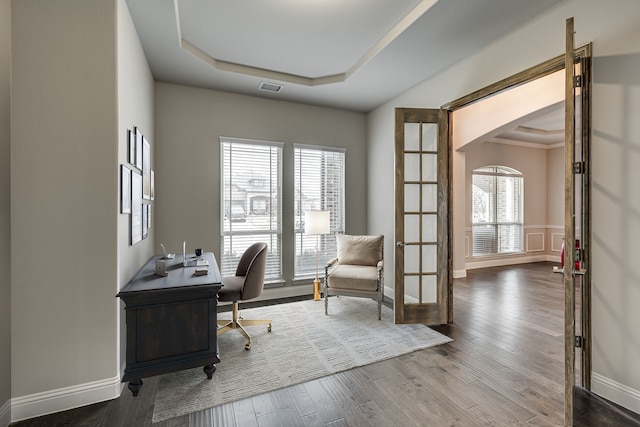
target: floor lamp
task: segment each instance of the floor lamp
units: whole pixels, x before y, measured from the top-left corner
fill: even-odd
[[[304,233],[307,235],[316,235],[316,276],[314,282],[314,301],[320,301],[320,282],[318,276],[319,237],[322,234],[328,234],[330,231],[330,211],[323,211],[311,210],[305,212],[305,228]]]

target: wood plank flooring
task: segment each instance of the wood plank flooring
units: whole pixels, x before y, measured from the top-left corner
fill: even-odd
[[[552,273],[552,263],[530,264],[468,271],[468,277],[454,281],[454,323],[433,328],[453,338],[453,342],[206,410],[155,424],[156,427],[247,426],[269,427],[274,426],[556,426],[563,424],[563,297],[562,278]],[[136,399],[125,389],[118,399],[13,424],[21,427],[64,426],[150,426],[158,378],[149,378]],[[640,426],[640,416],[610,403],[577,388],[574,426]]]

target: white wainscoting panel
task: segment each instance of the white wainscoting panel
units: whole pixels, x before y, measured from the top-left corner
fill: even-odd
[[[470,248],[471,240],[469,236],[465,235],[465,257],[467,258],[470,256],[471,252]]]
[[[537,252],[545,250],[545,246],[544,233],[540,232],[533,233],[526,233],[526,252]]]

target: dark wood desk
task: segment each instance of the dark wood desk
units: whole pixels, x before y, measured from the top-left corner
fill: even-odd
[[[213,253],[203,253],[202,258],[209,261],[208,275],[194,276],[195,267],[182,267],[182,255],[176,255],[173,260],[166,260],[168,276],[164,277],[154,275],[155,263],[161,256],[153,256],[117,295],[125,302],[127,335],[126,364],[123,382],[129,381],[128,387],[136,397],[142,385],[143,378],[201,366],[210,380],[216,368],[215,364],[220,362],[217,344],[217,295],[222,285],[222,278]],[[187,258],[195,258],[193,254]]]

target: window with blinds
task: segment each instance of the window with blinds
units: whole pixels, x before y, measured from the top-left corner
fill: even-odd
[[[278,281],[282,279],[282,229],[281,225],[282,201],[282,143],[228,138],[220,138],[221,148],[221,237],[222,244],[220,268],[222,275],[233,275],[241,256],[250,245],[256,242],[264,242],[268,244],[268,251],[265,281]]]
[[[344,233],[345,213],[345,150],[338,148],[308,146],[295,144],[294,149],[294,187],[295,191],[294,202],[295,261],[294,272],[295,278],[315,277],[316,271],[316,254],[319,261],[319,274],[323,275],[323,267],[325,263],[336,256],[335,233]],[[330,211],[330,235],[304,235],[305,223],[305,212],[309,210],[317,210]]]
[[[472,247],[473,256],[477,256],[523,252],[524,242],[524,220],[523,199],[524,179],[522,174],[516,170],[502,166],[489,166],[476,169],[472,172]]]

